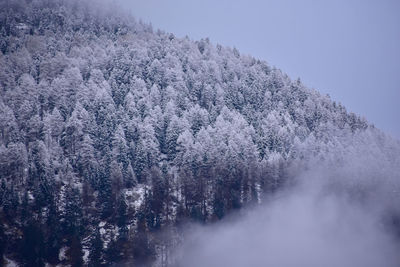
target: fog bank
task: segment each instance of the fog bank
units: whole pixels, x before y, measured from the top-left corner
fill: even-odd
[[[399,171],[398,158],[385,158],[382,153],[375,151],[371,154],[370,147],[361,146],[344,155],[333,155],[325,157],[324,163],[318,162],[296,177],[296,185],[277,194],[261,206],[246,212],[241,212],[232,218],[212,226],[204,227],[191,226],[187,229],[183,246],[177,253],[181,266],[254,266],[297,267],[301,266],[314,267],[325,266],[358,267],[400,266],[400,248],[392,218],[399,215],[397,206],[398,200]]]

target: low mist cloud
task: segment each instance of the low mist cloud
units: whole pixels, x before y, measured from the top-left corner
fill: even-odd
[[[399,166],[395,165],[397,161],[392,159],[392,166],[385,158],[377,159],[360,149],[342,158],[345,163],[332,165],[327,161],[323,164],[316,165],[296,178],[299,183],[291,188],[279,193],[262,206],[246,212],[240,212],[229,219],[215,225],[206,227],[192,226],[187,229],[182,247],[176,254],[179,259],[179,266],[225,266],[234,267],[238,266],[311,267],[381,267],[400,266],[400,247],[397,239],[385,220],[386,215],[397,212],[394,203],[399,193],[394,190],[399,183]]]

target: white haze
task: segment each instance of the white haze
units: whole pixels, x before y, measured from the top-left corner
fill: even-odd
[[[359,144],[340,155],[336,151],[329,156],[325,155],[324,164],[320,160],[296,178],[296,185],[276,195],[265,204],[246,213],[241,212],[226,221],[212,226],[204,227],[192,226],[187,229],[183,246],[175,255],[179,260],[179,266],[208,267],[218,266],[231,267],[241,266],[306,267],[383,267],[400,266],[400,246],[390,220],[392,216],[398,214],[400,169],[398,143],[392,143],[393,147],[375,142]]]

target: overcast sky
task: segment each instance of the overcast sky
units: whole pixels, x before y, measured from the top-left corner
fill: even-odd
[[[236,47],[242,53],[249,54],[283,70],[293,79],[300,77],[304,84],[331,96],[333,100],[340,102],[352,111],[363,116],[378,127],[400,139],[400,0],[334,0],[330,1],[302,0],[206,0],[199,1],[183,0],[117,0],[137,18],[147,22],[151,22],[154,28],[171,32],[180,37],[188,36],[193,40],[209,37],[212,43]]]

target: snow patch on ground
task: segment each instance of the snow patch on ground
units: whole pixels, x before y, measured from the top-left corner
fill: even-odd
[[[118,235],[118,231],[119,229],[118,227],[111,224],[107,224],[107,223],[103,221],[99,223],[99,229],[100,235],[103,242],[103,248],[106,249],[108,248],[110,242],[114,240],[115,240]]]
[[[19,266],[16,262],[12,260],[7,258],[8,257],[3,258],[5,259],[5,266],[10,267],[17,267]]]
[[[33,200],[35,199],[32,192],[31,191],[27,191],[29,192],[26,194],[28,194],[28,198],[29,202],[35,201]]]
[[[138,209],[139,209],[143,202],[144,198],[145,192],[147,189],[146,185],[145,185],[140,184],[135,187],[131,189],[126,189],[125,192],[125,198],[127,201],[127,205],[130,207],[134,207],[136,211]]]
[[[66,247],[62,247],[59,252],[59,253],[58,257],[60,261],[66,260],[66,252],[68,248]]]
[[[23,23],[18,23],[16,26],[17,29],[20,30],[28,30],[29,28],[29,26],[27,24]]]
[[[89,249],[85,248],[83,250],[83,255],[84,253],[83,257],[83,261],[86,263],[88,263],[89,257]]]

